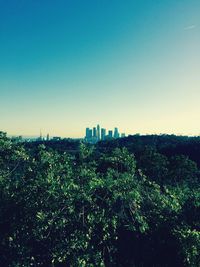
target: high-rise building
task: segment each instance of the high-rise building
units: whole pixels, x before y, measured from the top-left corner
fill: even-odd
[[[90,134],[90,128],[86,128],[86,133],[85,138],[88,139]]]
[[[100,125],[98,123],[97,128],[97,139],[99,142],[100,138]]]
[[[119,138],[119,134],[118,129],[119,128],[115,127],[114,132],[114,138]]]
[[[111,138],[113,137],[113,132],[114,131],[110,130],[108,132],[108,137]]]
[[[97,131],[96,127],[93,127],[93,137],[96,138],[97,138]]]
[[[89,129],[89,138],[92,138],[92,129]]]
[[[46,139],[48,142],[50,139],[49,134],[48,132]]]
[[[40,135],[37,139],[37,141],[42,141],[43,139],[41,129],[40,131]]]
[[[106,134],[106,129],[105,128],[101,128],[101,140],[105,140]]]
[[[86,141],[90,142],[92,138],[92,129],[88,128],[86,128],[86,136],[85,137]]]
[[[121,133],[121,138],[124,138],[125,137],[125,133]]]

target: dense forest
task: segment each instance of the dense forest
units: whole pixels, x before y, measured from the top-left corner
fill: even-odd
[[[126,138],[98,142],[95,146],[79,141],[67,140],[31,142],[17,142],[7,137],[6,133],[0,132],[0,266],[23,267],[35,266],[64,267],[181,267],[200,267],[200,189],[199,185],[200,177],[200,138],[169,135],[130,136]]]

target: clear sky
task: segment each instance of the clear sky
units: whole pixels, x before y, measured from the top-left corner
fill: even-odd
[[[120,131],[128,134],[141,133],[155,133],[200,134],[200,0],[61,0],[0,0],[0,129],[14,135],[38,135],[40,130],[45,134],[73,137],[82,137],[85,133],[85,127],[91,127],[99,123],[102,127],[109,128],[118,127]]]

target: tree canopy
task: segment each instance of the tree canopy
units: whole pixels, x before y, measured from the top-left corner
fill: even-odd
[[[199,173],[198,164],[190,159],[188,155],[164,155],[160,150],[147,144],[134,153],[130,148],[134,145],[127,142],[125,146],[101,144],[93,146],[82,143],[76,144],[76,152],[42,143],[25,144],[12,142],[4,133],[0,133],[0,260],[2,266],[75,266],[92,266],[151,267],[155,266],[164,267],[199,267],[200,235],[200,204]]]

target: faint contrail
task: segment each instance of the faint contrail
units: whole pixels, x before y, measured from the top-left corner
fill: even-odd
[[[196,26],[194,23],[193,25],[189,25],[184,28],[184,30],[191,30],[197,27]]]

